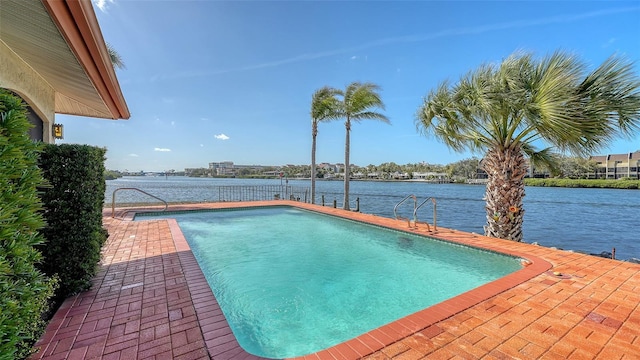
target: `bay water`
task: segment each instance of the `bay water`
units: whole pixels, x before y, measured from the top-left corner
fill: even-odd
[[[524,217],[523,233],[525,242],[580,252],[598,254],[616,249],[616,259],[640,258],[640,190],[565,188],[527,187],[523,203]],[[414,181],[383,182],[379,181],[351,181],[350,186],[350,206],[353,210],[359,197],[360,212],[394,218],[394,206],[408,195],[416,195],[419,204],[431,196],[437,201],[437,226],[481,234],[486,221],[484,194],[485,185],[437,184]],[[219,186],[242,186],[285,185],[310,188],[310,180],[192,178],[188,177],[137,176],[108,180],[105,195],[105,206],[111,206],[114,190],[124,187],[137,188],[170,202],[219,202]],[[326,206],[333,206],[334,199],[338,207],[342,207],[343,193],[343,181],[316,181],[316,203],[320,204],[323,194]],[[116,194],[116,204],[157,201],[134,191],[121,191]],[[418,221],[433,223],[433,207],[430,201],[418,210]],[[399,216],[413,218],[413,200],[410,199],[397,208]]]

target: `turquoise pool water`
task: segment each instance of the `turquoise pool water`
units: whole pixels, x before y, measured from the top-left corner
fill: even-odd
[[[176,218],[226,317],[240,345],[249,353],[268,358],[294,357],[312,353],[348,340],[368,331],[521,269],[518,259],[512,257],[419,236],[289,207],[271,207],[240,210],[183,213],[165,216]]]

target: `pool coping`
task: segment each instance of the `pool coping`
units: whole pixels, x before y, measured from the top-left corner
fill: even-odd
[[[436,324],[442,321],[546,272],[552,268],[552,264],[545,260],[536,256],[501,246],[502,242],[514,242],[445,228],[440,228],[429,231],[424,228],[407,229],[407,222],[382,217],[292,201],[281,200],[265,202],[221,203],[172,206],[172,211],[183,211],[284,206],[290,206],[358,221],[395,230],[431,237],[436,239],[496,252],[526,260],[523,268],[496,280],[379,327],[347,341],[312,354],[301,356],[293,359],[358,359],[374,353],[390,345],[419,332],[433,337],[443,332]],[[208,351],[213,358],[230,358],[263,359],[247,352],[238,343],[223,314],[176,220],[167,219],[176,250],[179,254],[189,289],[192,293],[194,305]],[[136,211],[128,211],[126,220],[133,220]]]

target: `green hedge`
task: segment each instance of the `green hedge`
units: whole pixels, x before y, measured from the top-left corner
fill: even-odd
[[[43,233],[48,242],[46,247],[41,248],[45,260],[41,267],[46,274],[57,274],[60,280],[59,297],[67,297],[87,289],[91,286],[91,279],[96,274],[101,248],[107,237],[107,232],[102,226],[102,211],[106,186],[104,176],[105,149],[84,145],[63,144],[59,145],[47,144],[43,149],[40,159],[40,166],[50,185],[42,196],[45,207],[44,215],[47,223]]]
[[[548,178],[544,179],[532,178],[528,178],[524,180],[525,185],[530,186],[555,187],[591,188],[605,188],[628,189],[640,189],[640,180],[615,180],[593,179],[592,180],[586,179],[568,179]]]
[[[45,241],[39,230],[45,225],[40,212],[43,205],[37,195],[37,188],[45,184],[41,173],[37,166],[39,146],[28,138],[28,131],[31,126],[26,116],[27,110],[21,99],[0,88],[0,359],[26,358],[30,353],[33,345],[40,336],[45,326],[43,316],[49,309],[48,299],[52,296],[55,286],[55,280],[49,279],[37,269],[36,264],[41,260],[41,255],[35,247]]]

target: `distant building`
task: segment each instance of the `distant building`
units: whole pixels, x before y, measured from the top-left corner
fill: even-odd
[[[592,177],[599,179],[610,179],[631,178],[640,179],[640,150],[632,153],[603,155],[590,157],[590,160],[595,161],[597,166],[595,171]]]
[[[631,178],[640,179],[640,151],[622,154],[613,154],[592,156],[588,159],[596,163],[596,168],[594,172],[590,174],[584,174],[593,179],[612,179]],[[542,171],[534,168],[527,159],[528,172],[524,177],[543,178],[549,177],[550,173],[546,170]],[[486,179],[489,177],[482,168],[482,159],[477,169],[476,179]]]
[[[227,162],[215,162],[209,163],[209,169],[212,175],[222,176],[233,175],[235,174],[234,163],[230,161],[225,161]]]
[[[335,173],[339,172],[340,168],[338,165],[334,164],[325,163],[321,163],[316,166],[319,170],[320,169],[324,170],[328,172],[333,172]]]
[[[413,179],[424,180],[430,180],[440,182],[448,182],[449,180],[448,175],[445,173],[427,172],[413,172],[412,175]]]
[[[393,173],[392,172],[391,177],[394,179],[409,179],[410,177],[410,176],[407,172],[401,173],[397,171]]]

